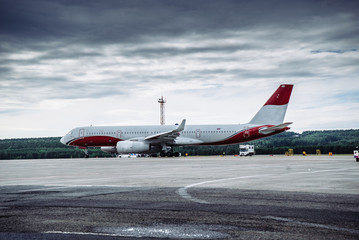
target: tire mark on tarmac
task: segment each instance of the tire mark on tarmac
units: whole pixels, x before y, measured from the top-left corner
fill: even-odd
[[[342,168],[340,169],[336,169],[316,170],[308,169],[307,171],[295,172],[279,174],[267,174],[253,175],[236,177],[219,179],[200,182],[191,184],[184,187],[178,189],[176,192],[179,196],[190,201],[203,204],[213,204],[203,199],[196,198],[192,196],[188,193],[188,189],[201,185],[215,183],[223,182],[228,181],[235,180],[252,178],[261,177],[281,176],[297,174],[311,174],[316,173],[333,172],[337,171],[354,170],[353,168]],[[355,170],[357,170],[356,167]]]

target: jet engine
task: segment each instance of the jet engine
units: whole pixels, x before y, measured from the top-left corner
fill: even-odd
[[[105,147],[101,147],[101,150],[104,152],[113,153],[117,153],[117,151],[116,147],[107,146]]]
[[[118,153],[137,153],[146,152],[151,150],[151,148],[150,144],[142,142],[136,141],[118,141],[116,147]]]

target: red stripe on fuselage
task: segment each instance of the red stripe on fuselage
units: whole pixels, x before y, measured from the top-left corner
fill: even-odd
[[[224,145],[235,144],[239,143],[246,142],[277,134],[287,130],[291,128],[287,127],[280,130],[274,132],[270,134],[264,135],[259,133],[259,129],[263,128],[264,127],[272,127],[275,125],[264,125],[260,126],[244,130],[231,137],[227,139],[222,141],[209,143],[204,143],[200,145]]]
[[[110,146],[116,146],[117,142],[123,140],[114,137],[106,136],[89,136],[85,137],[79,138],[69,143],[68,145],[72,146],[85,147],[91,147]]]
[[[225,145],[241,143],[250,141],[269,136],[274,135],[287,130],[291,128],[287,127],[267,135],[260,134],[258,129],[265,127],[272,127],[275,125],[264,125],[244,130],[224,140],[216,142],[211,142],[199,144],[200,145]],[[67,144],[70,146],[75,146],[81,148],[91,147],[112,146],[116,146],[117,142],[124,140],[113,137],[107,136],[88,136],[86,137],[78,138]]]

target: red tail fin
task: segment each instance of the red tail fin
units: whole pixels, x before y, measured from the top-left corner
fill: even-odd
[[[258,125],[260,124],[277,125],[283,123],[284,118],[293,87],[293,85],[287,84],[281,84],[278,88],[263,106],[252,119],[249,123]]]
[[[285,84],[283,84],[279,86],[279,87],[268,100],[264,105],[283,105],[288,104],[291,94],[293,87],[293,85]]]

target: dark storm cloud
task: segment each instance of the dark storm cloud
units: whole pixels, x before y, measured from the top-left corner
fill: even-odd
[[[184,48],[176,47],[141,47],[131,50],[124,50],[122,54],[129,56],[139,55],[145,57],[160,57],[184,55],[191,54],[207,52],[212,53],[222,53],[224,54],[229,52],[233,52],[244,49],[247,50],[255,48],[249,44],[237,44],[235,45],[210,46],[206,47],[182,47]]]
[[[75,82],[63,77],[53,77],[49,78],[33,77],[24,77],[20,79],[13,80],[10,86],[2,90],[2,96],[11,99],[28,102],[33,104],[38,103],[46,99],[67,99],[71,100],[78,99],[95,99],[114,96],[123,95],[124,90],[112,87],[113,83],[112,81],[104,81],[99,85],[95,83],[87,82]],[[18,91],[20,89],[26,89],[26,94],[25,95]],[[45,81],[46,85],[44,86]]]
[[[36,59],[40,60],[57,59],[74,59],[78,58],[95,57],[102,56],[104,55],[99,52],[91,51],[81,51],[72,49],[72,50],[65,51],[63,50],[52,50],[48,52],[42,56]]]
[[[229,30],[247,28],[260,25],[265,26],[275,25],[279,27],[288,26],[294,28],[300,26],[303,20],[316,16],[328,16],[343,11],[353,13],[357,20],[358,5],[357,1],[267,1],[263,0],[257,1],[209,1],[205,0],[189,1],[162,1],[134,0],[120,1],[116,0],[110,1],[46,1],[42,0],[24,1],[0,1],[0,34],[3,40],[15,40],[18,44],[30,42],[63,41],[69,42],[78,41],[89,44],[99,44],[143,41],[146,36],[159,37],[168,36],[173,37],[188,33],[209,33],[218,34],[218,30],[222,31]]]
[[[29,65],[36,64],[40,63],[39,59],[16,59],[0,58],[0,65],[19,65],[24,66]],[[13,67],[1,67],[7,70],[7,72],[11,71],[15,68]]]
[[[268,1],[264,0],[246,1],[211,1],[207,0],[185,1],[155,0],[123,0],[89,1],[57,0],[52,1],[38,0],[29,1],[21,0],[6,1],[0,0],[0,50],[3,56],[0,60],[0,73],[6,80],[17,81],[18,85],[39,86],[44,85],[62,90],[64,85],[68,90],[63,94],[54,94],[50,97],[76,98],[80,96],[95,98],[106,94],[113,95],[121,91],[105,91],[106,88],[131,89],[140,83],[147,83],[153,81],[185,81],[189,79],[205,79],[217,74],[230,74],[234,78],[309,77],[317,74],[306,65],[307,59],[291,60],[283,60],[277,69],[264,69],[259,72],[240,65],[235,69],[226,69],[226,63],[238,62],[244,57],[235,57],[229,54],[238,51],[259,50],[274,51],[284,45],[309,41],[326,45],[330,41],[338,41],[338,49],[322,50],[317,49],[331,49],[326,46],[313,49],[312,54],[327,51],[335,51],[339,53],[347,53],[351,43],[357,44],[359,27],[353,28],[351,23],[358,21],[359,3],[355,1],[286,1],[282,0]],[[225,63],[221,66],[213,66],[196,70],[187,70],[185,78],[172,71],[158,73],[152,69],[139,71],[149,62],[127,61],[135,58],[146,59],[173,58],[179,56],[187,57],[198,52],[196,59],[203,64]],[[74,62],[70,72],[65,76],[60,72],[52,72],[63,76],[51,76],[52,69],[43,70],[50,76],[43,77],[37,72],[32,76],[28,76],[36,66],[66,65],[61,60]],[[86,72],[95,66],[99,69],[97,73],[102,83],[87,81],[88,86],[95,89],[91,93],[78,91],[83,86],[72,78],[80,76],[89,77]],[[330,22],[331,17],[340,15],[350,25],[331,29],[335,22]],[[177,38],[187,41],[186,36],[193,37],[191,41],[183,46],[170,46],[162,44],[170,41],[174,42]],[[27,51],[39,53],[25,58],[10,55]],[[221,38],[231,37],[235,33],[239,43],[221,42]],[[104,53],[102,48],[113,45],[117,46],[114,52]],[[133,70],[116,70],[122,66],[131,66]],[[108,61],[98,61],[101,57],[111,59]],[[128,58],[117,60],[117,56]],[[205,43],[207,39],[211,39],[211,43]],[[201,44],[193,46],[194,42]],[[86,63],[80,59],[87,59]]]
[[[220,69],[214,69],[206,70],[204,75],[204,71],[192,71],[192,76],[197,78],[207,78],[211,75],[221,75],[228,74],[233,76],[237,76],[238,79],[257,79],[259,78],[274,79],[294,77],[299,78],[308,78],[312,77],[316,75],[316,73],[310,71],[305,69],[298,68],[299,65],[291,65],[293,66],[297,66],[296,69],[286,70],[285,68],[276,70],[277,71],[270,70],[252,71],[244,69],[233,69],[229,70],[218,68]]]
[[[12,68],[8,67],[0,67],[0,77],[3,76],[8,73],[11,72]],[[1,65],[1,60],[0,63]]]
[[[314,54],[323,53],[333,53],[342,54],[346,52],[355,52],[358,50],[356,49],[347,49],[349,50],[343,49],[340,49],[336,50],[314,50],[310,52]]]
[[[192,34],[203,35],[210,38],[221,37],[230,31],[266,29],[268,41],[276,42],[287,37],[281,35],[281,29],[301,29],[305,33],[327,25],[328,18],[342,12],[349,14],[350,22],[358,21],[359,3],[355,1],[285,1],[281,0],[273,1],[260,0],[252,1],[218,1],[198,0],[194,1],[144,0],[109,0],[105,1],[35,0],[31,1],[17,0],[10,1],[0,0],[0,52],[5,53],[17,52],[21,50],[48,51],[43,58],[65,58],[80,57],[85,55],[94,56],[101,54],[97,47],[109,44],[124,44],[124,54],[142,55],[148,57],[188,54],[203,51],[229,51],[254,47],[258,48],[266,47],[249,43],[237,46],[217,47],[210,46],[181,48],[165,47],[157,47],[156,42]],[[326,39],[336,40],[345,39],[355,42],[359,35],[358,29],[349,29],[345,26],[339,31],[321,34],[322,42]],[[56,50],[65,47],[89,47],[93,49],[93,53],[72,53]],[[146,47],[128,50],[127,48],[144,42],[153,44],[152,48]],[[315,22],[314,29],[308,27],[311,22]]]

